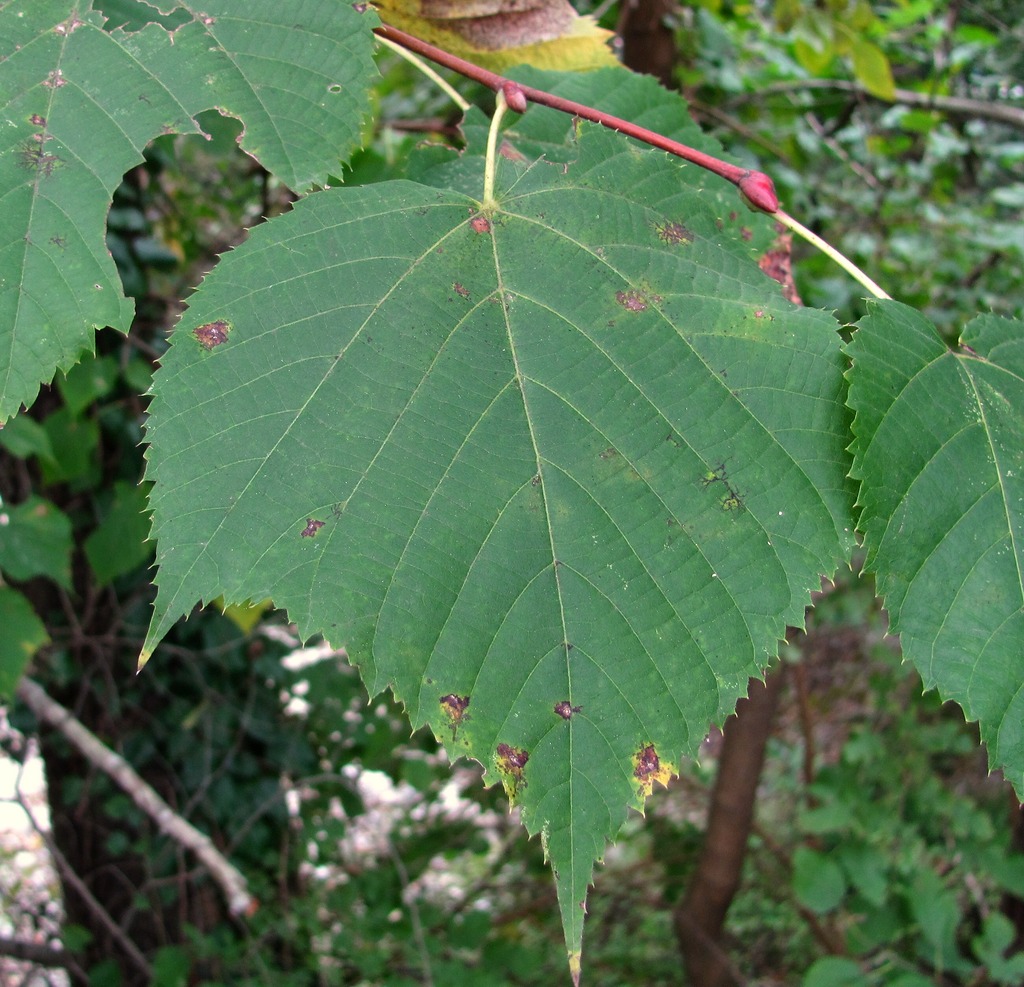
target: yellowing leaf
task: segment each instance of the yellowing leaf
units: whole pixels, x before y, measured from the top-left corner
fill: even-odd
[[[859,37],[853,40],[851,50],[853,69],[857,80],[873,95],[885,100],[892,101],[895,97],[895,85],[888,58],[878,46],[871,42]]]
[[[383,21],[448,51],[496,71],[502,71],[516,64],[528,64],[541,68],[583,71],[617,64],[607,44],[613,34],[598,27],[592,18],[579,16],[566,0],[381,0],[377,5]]]
[[[273,600],[265,599],[256,603],[250,601],[234,604],[226,604],[222,596],[216,602],[221,608],[224,615],[236,625],[244,634],[248,634],[252,631],[267,612],[273,608]]]

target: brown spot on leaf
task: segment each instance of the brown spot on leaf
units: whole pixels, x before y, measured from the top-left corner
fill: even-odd
[[[227,341],[231,328],[231,324],[224,320],[216,320],[196,327],[193,331],[193,335],[203,348],[209,351]]]
[[[41,127],[45,127],[47,122],[45,117],[44,117],[39,114],[32,114],[30,117],[30,121],[33,125]]]
[[[63,74],[61,69],[57,69],[49,72],[47,78],[42,84],[49,88],[59,88],[67,84],[67,80],[63,79]]]
[[[473,217],[470,224],[472,228],[476,233],[481,234],[489,233],[491,230],[491,223],[487,218],[481,215],[478,215]]]
[[[470,697],[453,694],[449,694],[441,697],[439,701],[442,708],[451,723],[453,727],[461,723],[470,704]]]
[[[646,310],[647,306],[647,300],[643,295],[636,291],[631,291],[626,292],[620,291],[616,292],[616,301],[630,312],[640,312]]]
[[[526,161],[525,156],[507,141],[503,140],[499,148],[499,154],[508,160],[513,161]]]
[[[634,757],[635,766],[634,773],[635,777],[642,782],[658,772],[660,768],[660,760],[653,745],[645,745]]]
[[[358,2],[351,5],[356,12],[361,14],[366,12],[369,8],[371,4],[364,2]]]
[[[301,533],[301,537],[306,537],[310,538],[315,537],[319,529],[323,527],[325,522],[315,519],[309,518],[305,527]]]
[[[655,229],[660,239],[667,244],[692,243],[694,239],[694,234],[686,227],[680,223],[672,221],[668,221],[660,224],[655,224]]]
[[[452,284],[453,289],[457,294],[466,299],[470,298],[470,292],[466,287],[457,281]]]
[[[529,759],[529,754],[523,749],[500,742],[497,746],[497,761],[499,770],[517,777],[521,777],[524,768]]]
[[[646,744],[639,749],[633,757],[634,776],[640,784],[645,796],[649,796],[653,789],[653,785],[656,781],[666,786],[673,775],[672,770],[667,765],[663,765],[654,745]]]
[[[557,715],[568,721],[575,714],[581,712],[582,706],[573,706],[567,701],[563,700],[555,704],[554,711]]]
[[[792,235],[788,233],[779,235],[770,248],[759,258],[758,263],[762,271],[782,285],[784,297],[795,304],[803,304],[796,288],[792,271]]]

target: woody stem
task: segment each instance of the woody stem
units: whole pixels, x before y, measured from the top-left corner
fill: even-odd
[[[760,172],[742,168],[592,107],[528,86],[519,84],[432,45],[389,25],[384,25],[374,30],[378,35],[436,63],[459,73],[497,92],[504,92],[507,99],[511,93],[521,93],[523,100],[552,108],[594,122],[663,150],[714,173],[736,185],[746,200],[754,207],[769,214],[775,213],[779,205],[773,183],[768,176]],[[510,99],[510,107],[518,108]]]

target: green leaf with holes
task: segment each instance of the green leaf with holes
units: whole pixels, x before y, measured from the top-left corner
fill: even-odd
[[[331,0],[308,0],[302,6],[302,30],[297,28],[295,11],[275,0],[180,2],[186,21],[171,34],[157,23],[138,31],[105,30],[104,18],[84,0],[33,0],[16,10],[5,4],[0,21],[0,215],[0,423],[33,399],[41,383],[50,380],[58,369],[68,370],[92,344],[93,330],[108,325],[126,332],[133,314],[104,241],[105,219],[115,190],[126,171],[142,161],[142,148],[162,133],[200,133],[194,117],[212,107],[243,120],[242,146],[291,187],[299,189],[323,182],[358,142],[373,68],[371,31],[377,18]]]
[[[877,584],[906,657],[916,665],[926,686],[961,704],[968,718],[977,720],[993,766],[1002,768],[1020,795],[1024,795],[1024,659],[1024,339],[1024,323],[990,316],[977,317],[965,328],[958,351],[950,351],[926,317],[900,303],[874,302],[850,346],[850,403],[853,410],[855,474],[861,481],[862,526],[868,551],[867,568],[877,574]]]
[[[663,781],[772,659],[787,624],[801,624],[810,593],[851,546],[841,351],[831,318],[787,304],[700,193],[708,178],[658,152],[639,151],[613,134],[583,125],[573,161],[556,165],[514,154],[499,158],[496,201],[487,207],[465,192],[401,182],[316,193],[225,257],[195,295],[155,379],[148,455],[158,552],[158,599],[145,654],[197,600],[274,599],[308,636],[319,632],[347,651],[373,693],[390,686],[417,726],[428,723],[452,753],[480,760],[489,783],[501,782],[541,840],[554,869],[572,965],[578,970],[585,898],[595,861],[656,780]]]

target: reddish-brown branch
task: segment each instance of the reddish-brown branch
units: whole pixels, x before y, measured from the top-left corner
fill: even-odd
[[[779,203],[771,178],[761,172],[744,169],[602,111],[508,79],[440,49],[389,25],[375,29],[380,36],[504,95],[510,108],[521,112],[528,101],[594,122],[670,153],[720,176],[736,185],[746,200],[754,207],[770,214],[778,211]]]

